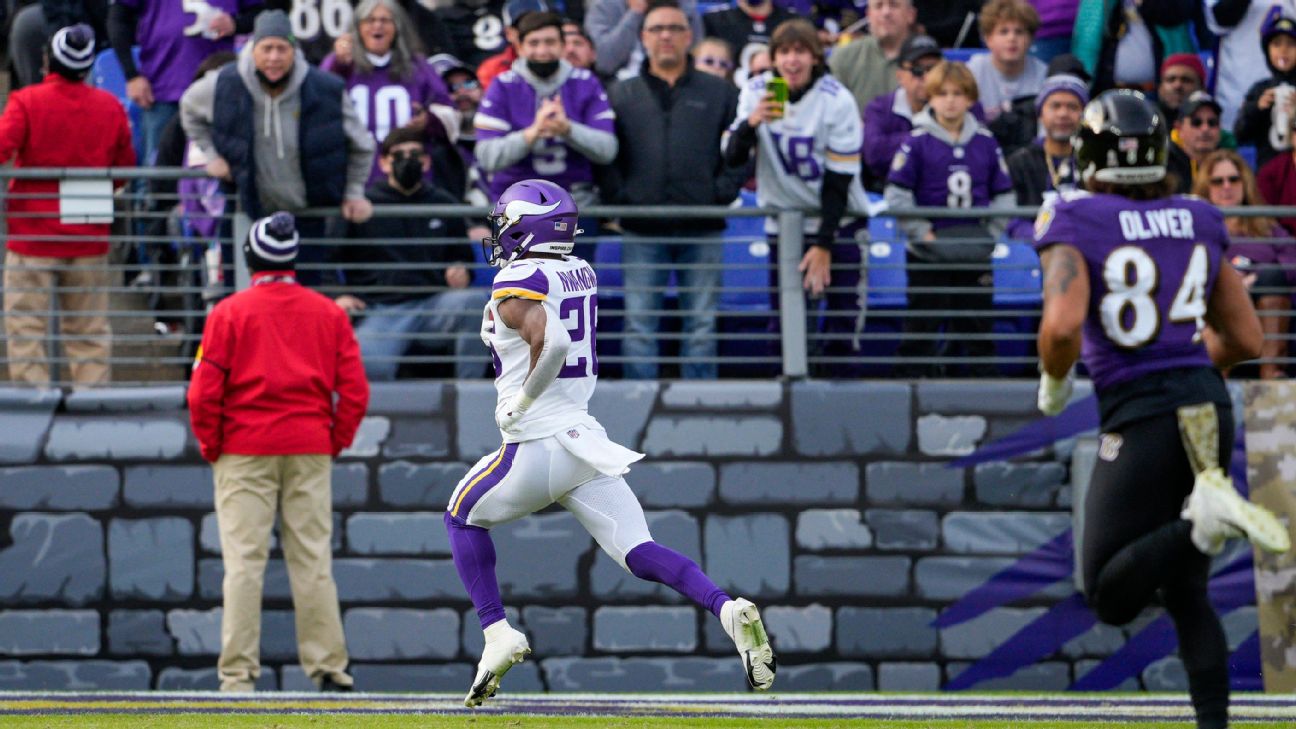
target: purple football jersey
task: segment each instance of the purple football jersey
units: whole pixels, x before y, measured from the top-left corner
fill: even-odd
[[[524,179],[543,178],[570,190],[573,184],[587,184],[593,182],[593,168],[587,158],[560,139],[541,140],[530,154],[514,165],[490,173],[488,185],[492,198],[497,197],[512,184]],[[541,102],[532,86],[514,71],[507,71],[492,82],[474,119],[478,142],[520,131],[531,125]],[[614,114],[601,84],[587,69],[575,69],[558,92],[569,120],[614,135]]]
[[[988,131],[981,129],[964,145],[951,145],[920,128],[909,135],[894,158],[887,182],[913,191],[916,206],[962,208],[988,207],[993,196],[1013,190],[1013,185],[997,142]],[[959,225],[977,224],[977,219],[946,219],[931,220],[933,230]]]
[[[1089,273],[1090,299],[1083,331],[1082,358],[1099,393],[1111,387],[1160,370],[1212,366],[1201,333],[1207,306],[1219,272],[1222,253],[1229,241],[1221,212],[1202,199],[1184,196],[1137,202],[1118,195],[1069,193],[1041,210],[1035,226],[1035,247],[1041,250],[1053,244],[1073,245],[1084,257]]]
[[[218,51],[234,50],[234,38],[230,36],[217,40],[206,39],[196,13],[186,9],[187,3],[176,0],[114,0],[119,4],[136,10],[139,15],[135,41],[140,47],[138,71],[150,81],[155,100],[165,102],[177,102],[192,81],[198,67],[205,58]],[[260,0],[205,0],[207,5],[235,17],[245,7],[255,4]]]
[[[394,79],[388,68],[377,68],[368,73],[361,73],[349,67],[338,67],[330,54],[321,64],[321,68],[341,75],[346,81],[347,91],[361,120],[372,134],[379,149],[389,132],[409,124],[415,103],[425,109],[432,104],[452,105],[443,80],[428,63],[417,63],[411,78],[404,80]],[[378,159],[379,155],[375,155],[369,182],[387,178],[379,168]],[[429,117],[428,124],[440,124],[436,118]]]

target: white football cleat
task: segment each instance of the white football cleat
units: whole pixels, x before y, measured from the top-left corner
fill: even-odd
[[[760,691],[768,690],[774,682],[776,670],[776,659],[756,606],[744,598],[724,602],[720,615],[722,626],[734,642],[738,652],[743,661],[745,673],[751,686]]]
[[[475,679],[464,701],[465,707],[472,708],[480,706],[485,700],[494,696],[498,690],[501,679],[514,665],[523,661],[525,656],[531,652],[526,636],[521,632],[513,629],[506,621],[502,620],[487,627],[484,632],[486,640],[482,657],[478,664]]]
[[[1181,513],[1181,518],[1192,522],[1192,541],[1199,550],[1208,555],[1219,554],[1226,540],[1232,538],[1245,538],[1264,551],[1281,554],[1291,548],[1290,538],[1286,528],[1269,510],[1248,501],[1237,492],[1230,478],[1219,468],[1212,468],[1198,474],[1192,491]]]

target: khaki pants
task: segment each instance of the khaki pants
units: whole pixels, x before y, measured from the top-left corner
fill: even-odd
[[[71,379],[78,386],[104,385],[109,382],[110,328],[107,316],[109,275],[107,270],[108,256],[61,258],[28,256],[9,250],[6,254],[3,280],[5,324],[7,337],[10,377],[14,382],[43,387],[51,385],[50,368],[45,344],[51,307],[51,289],[55,289],[61,318],[62,350],[69,359]]]
[[[336,586],[331,573],[331,530],[332,526],[331,461],[328,455],[254,456],[226,454],[214,462],[215,498],[225,572],[221,646],[218,668],[222,691],[251,691],[260,673],[259,651],[260,643],[262,588],[276,506],[281,506],[281,540],[291,586],[300,662],[306,674],[317,683],[329,676],[339,685],[352,685],[352,679],[344,672],[348,659],[341,623]]]

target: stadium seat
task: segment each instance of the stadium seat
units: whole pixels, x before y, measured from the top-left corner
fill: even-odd
[[[1258,172],[1257,161],[1257,148],[1253,145],[1239,145],[1236,150],[1237,152],[1253,171]]]
[[[946,60],[961,62],[966,64],[970,59],[978,55],[989,52],[983,48],[950,48],[942,50],[943,55]]]
[[[143,148],[142,131],[140,124],[142,109],[128,98],[126,92],[127,82],[114,51],[109,49],[98,54],[92,67],[90,78],[91,85],[108,92],[117,98],[125,107],[132,130],[133,141],[137,154]],[[139,59],[139,47],[133,47],[132,52],[137,64]]]
[[[904,308],[907,304],[906,290],[907,282],[905,240],[896,223],[895,217],[875,216],[869,220],[869,234],[870,240],[867,267],[868,282],[867,291],[867,304],[869,309],[890,308]]]
[[[1039,257],[1027,243],[1002,237],[995,247],[992,256],[994,283],[994,306],[1004,308],[1038,307],[1041,303],[1041,278]]]

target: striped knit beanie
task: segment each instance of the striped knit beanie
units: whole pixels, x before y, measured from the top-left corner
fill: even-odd
[[[95,33],[89,25],[82,23],[62,28],[55,33],[50,40],[49,55],[52,70],[59,72],[66,70],[65,76],[81,76],[88,72],[95,60]]]
[[[285,270],[292,269],[298,252],[299,240],[294,217],[289,213],[282,211],[256,221],[251,228],[244,250],[248,260],[249,267],[255,270]]]

